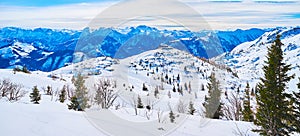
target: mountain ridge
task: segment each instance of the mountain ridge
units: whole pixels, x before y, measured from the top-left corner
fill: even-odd
[[[246,41],[251,41],[263,34],[267,30],[258,29],[227,31],[217,31],[216,33],[208,31],[198,32],[171,30],[159,30],[155,28],[147,26],[140,26],[136,27],[130,27],[126,29],[100,28],[96,30],[90,30],[88,27],[80,31],[63,29],[64,30],[58,30],[45,28],[25,29],[14,27],[6,27],[0,29],[0,59],[1,61],[0,68],[13,68],[16,66],[25,66],[31,70],[53,71],[54,70],[74,62],[74,52],[84,52],[84,58],[89,58],[107,56],[117,58],[124,58],[157,48],[162,43],[167,44],[180,49],[184,49],[196,56],[200,57],[209,58],[218,55],[222,53],[231,51],[235,46]],[[17,45],[22,47],[27,46],[35,47],[31,52],[25,52],[20,49],[12,48]],[[29,54],[26,56],[23,54]],[[79,59],[78,61],[83,61]]]

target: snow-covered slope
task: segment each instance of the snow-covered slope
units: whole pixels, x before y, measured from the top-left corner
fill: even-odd
[[[62,68],[48,73],[42,72],[33,72],[32,74],[18,73],[14,74],[11,70],[0,70],[2,75],[0,79],[5,78],[10,78],[13,82],[23,84],[25,90],[29,92],[34,85],[37,85],[40,89],[49,85],[53,87],[55,91],[61,89],[63,85],[67,84],[71,85],[71,76],[77,71],[83,72],[86,76],[86,85],[89,89],[89,95],[93,96],[95,92],[93,85],[100,79],[108,78],[117,81],[118,98],[113,107],[108,110],[100,110],[95,104],[84,113],[67,110],[66,104],[70,102],[60,103],[57,100],[57,95],[52,96],[42,95],[41,104],[37,105],[30,103],[28,93],[20,102],[9,103],[4,98],[0,100],[1,109],[8,112],[0,112],[0,119],[12,123],[6,124],[1,121],[0,126],[7,128],[0,134],[9,135],[48,135],[103,135],[108,133],[115,135],[163,135],[168,134],[176,136],[179,135],[220,135],[229,136],[241,133],[252,135],[258,135],[249,131],[255,127],[252,123],[218,120],[211,120],[203,117],[203,106],[204,98],[207,93],[206,84],[209,76],[213,71],[217,73],[217,77],[221,82],[221,89],[229,91],[236,84],[238,79],[229,72],[220,66],[206,60],[194,56],[184,51],[179,50],[166,45],[161,45],[158,49],[152,50],[124,59],[119,60],[106,57],[102,57],[91,59]],[[138,109],[136,116],[135,113],[133,102],[139,94],[143,104],[151,106],[151,110],[144,109]],[[187,114],[187,105],[192,100],[197,111],[193,116]],[[171,108],[176,114],[175,123],[170,123],[169,118],[169,112]],[[16,127],[22,127],[22,132],[11,132]],[[159,92],[157,97],[154,96],[154,91],[157,86]],[[183,105],[183,112],[177,108],[181,102]],[[161,123],[158,123],[158,113],[161,113]],[[148,91],[142,89],[143,83],[147,87]],[[185,84],[190,85],[190,89],[185,89]],[[177,91],[178,88],[182,88],[182,94]],[[60,80],[52,77],[58,77],[64,80]],[[175,86],[176,92],[172,91]],[[216,132],[216,127],[220,130]],[[180,79],[177,79],[178,74]]]
[[[298,77],[300,77],[300,45],[300,27],[289,27],[287,28],[278,28],[272,31],[268,32],[264,34],[259,38],[253,41],[244,43],[239,45],[235,48],[229,53],[219,56],[218,59],[236,71],[244,85],[247,80],[252,84],[253,88],[258,81],[260,77],[263,77],[263,73],[262,68],[266,59],[267,52],[267,48],[272,44],[275,39],[277,34],[281,34],[281,41],[284,45],[282,47],[283,52],[284,56],[284,62],[287,64],[291,64],[292,69],[288,74],[296,74],[296,78],[291,81],[289,87],[289,91],[293,91],[297,90],[296,85],[298,81]]]

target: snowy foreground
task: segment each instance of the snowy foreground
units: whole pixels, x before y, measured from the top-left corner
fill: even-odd
[[[250,135],[258,135],[250,131],[255,127],[252,123],[228,121],[224,120],[210,120],[198,115],[193,116],[184,114],[177,114],[181,116],[176,119],[175,123],[170,123],[167,112],[162,113],[165,115],[162,120],[162,123],[158,123],[155,111],[150,115],[151,119],[147,120],[143,114],[144,111],[140,110],[138,116],[135,116],[133,110],[128,105],[124,104],[123,108],[116,110],[112,108],[109,110],[102,110],[95,108],[88,109],[86,112],[75,111],[66,109],[69,102],[61,103],[57,100],[57,96],[53,96],[46,95],[41,91],[41,87],[52,86],[53,90],[59,90],[65,84],[70,84],[71,76],[67,74],[63,75],[66,81],[54,80],[47,76],[53,73],[37,72],[33,72],[32,74],[18,73],[14,74],[12,70],[5,69],[7,70],[0,70],[1,75],[1,79],[10,79],[12,82],[24,85],[23,89],[28,92],[19,102],[10,102],[3,98],[0,101],[0,105],[1,109],[0,116],[1,135],[10,136],[18,136],[22,135],[27,136],[51,136],[55,135],[76,136],[115,135],[172,135],[176,136],[181,135],[219,135],[228,136],[245,134]],[[30,102],[29,93],[36,84],[39,88],[42,94],[42,99],[40,104],[34,104]],[[203,99],[200,93],[198,97]]]

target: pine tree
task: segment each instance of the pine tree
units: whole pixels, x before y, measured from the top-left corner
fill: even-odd
[[[137,108],[144,108],[144,106],[140,97],[141,96],[138,96],[137,101]]]
[[[71,104],[68,104],[68,109],[70,110],[74,110],[77,111],[75,110],[81,111],[81,108],[80,108],[78,100],[76,96],[72,96],[74,97],[71,97]]]
[[[47,86],[46,95],[52,95],[52,88],[49,86]]]
[[[213,72],[209,78],[209,82],[207,87],[208,89],[209,95],[210,96],[205,98],[205,103],[203,104],[206,110],[205,113],[206,113],[206,117],[216,119],[220,119],[220,118],[223,114],[221,110],[222,108],[223,103],[221,103],[221,90],[219,89],[220,85],[219,80],[218,82],[215,76],[215,72],[214,74]]]
[[[41,99],[41,94],[40,94],[38,89],[37,86],[34,86],[32,90],[34,91],[31,93],[30,94],[31,102],[33,102],[35,104],[39,104],[39,102]]]
[[[178,93],[183,96],[183,91],[182,86],[181,86],[177,88]]]
[[[257,101],[258,108],[256,115],[256,120],[253,122],[261,128],[253,131],[259,132],[262,135],[267,135],[278,136],[289,135],[292,126],[288,124],[290,119],[291,121],[291,117],[289,113],[292,109],[291,110],[289,99],[287,98],[287,94],[285,94],[286,85],[294,76],[288,76],[287,73],[290,69],[290,65],[286,65],[283,61],[283,54],[281,48],[283,44],[281,43],[280,39],[280,35],[277,35],[274,45],[273,43],[269,49],[268,47],[267,59],[266,64],[263,68],[264,74],[264,78],[261,78],[261,81],[258,86]]]
[[[180,75],[178,74],[177,78],[177,82],[180,82]]]
[[[60,92],[59,96],[59,100],[61,103],[65,103],[64,102],[66,99],[66,87],[65,84]]]
[[[188,86],[186,82],[184,84],[184,89],[187,90],[188,90]]]
[[[83,77],[80,72],[75,79],[75,77],[72,78],[72,81],[75,87],[75,97],[72,99],[75,101],[72,101],[71,99],[71,104],[72,106],[72,102],[75,106],[78,102],[78,106],[73,110],[83,111],[87,108],[91,107],[90,106],[88,103],[88,99],[89,100],[87,95],[88,95],[87,89],[85,85],[84,86],[85,82],[84,77]],[[77,102],[75,102],[76,99]],[[73,109],[72,107],[71,109]],[[76,103],[73,103],[74,102]]]
[[[155,88],[154,94],[155,98],[158,98],[159,90],[157,85]]]
[[[171,98],[171,93],[172,92],[168,91],[168,97]]]
[[[176,89],[174,85],[172,91],[175,92],[176,92]]]
[[[25,65],[24,67],[23,65],[22,72],[26,73],[30,73],[30,72]]]
[[[169,114],[170,122],[173,123],[175,122],[175,116],[172,110],[169,112]]]
[[[298,93],[294,92],[293,91],[293,96],[292,100],[294,104],[293,105],[293,113],[292,111],[293,115],[292,113],[293,117],[292,122],[293,123],[294,131],[300,133],[300,120],[299,122],[300,118],[300,90]],[[298,89],[300,89],[300,82],[297,85],[298,85]],[[299,82],[300,80],[300,79],[299,77]]]
[[[251,92],[251,96],[255,96],[255,91],[252,87]]]
[[[248,81],[245,89],[245,95],[243,103],[243,107],[244,107],[242,114],[243,112],[243,120],[245,121],[252,122],[253,120],[253,113],[251,109],[250,100],[250,94],[249,90],[250,92],[250,87]]]
[[[204,84],[201,84],[201,90],[204,91],[205,91],[205,87]]]
[[[190,94],[192,90],[191,86],[191,82],[189,82],[188,87],[188,91]]]
[[[148,89],[145,84],[146,83],[143,83],[142,90],[144,91],[148,91]]]
[[[189,114],[194,115],[194,113],[196,110],[194,107],[194,105],[192,101],[190,101],[189,106]]]

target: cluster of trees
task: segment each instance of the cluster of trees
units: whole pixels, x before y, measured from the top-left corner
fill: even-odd
[[[95,89],[96,93],[94,97],[94,102],[103,109],[107,109],[111,107],[118,96],[116,91],[115,90],[116,86],[116,82],[114,82],[110,80],[106,79],[108,80],[101,80],[96,84],[95,85]],[[83,111],[91,106],[89,100],[88,92],[87,91],[87,87],[84,85],[85,83],[84,77],[79,73],[75,79],[75,76],[72,80],[73,85],[74,83],[75,89],[73,96],[71,96],[71,102],[72,103],[68,104],[68,108],[71,109],[79,111]]]
[[[23,68],[15,67],[13,70],[14,73],[18,72],[22,72],[30,74],[31,73],[27,68],[26,66],[21,67]]]
[[[294,132],[300,132],[300,93],[287,93],[287,84],[290,80],[294,78],[294,75],[288,75],[288,71],[292,68],[288,65],[283,62],[283,54],[281,49],[282,45],[279,34],[276,39],[274,44],[268,49],[267,60],[265,66],[263,67],[264,75],[257,87],[255,92],[257,106],[255,114],[251,109],[251,96],[254,96],[254,90],[250,91],[250,87],[248,82],[245,89],[245,95],[243,101],[241,101],[239,96],[234,94],[229,98],[228,103],[232,106],[227,106],[222,103],[221,98],[221,92],[219,88],[219,82],[216,80],[214,72],[210,77],[210,80],[207,87],[209,96],[205,98],[205,103],[203,104],[205,108],[206,117],[210,118],[217,119],[224,117],[228,119],[235,120],[242,120],[252,122],[260,128],[252,130],[258,132],[262,135],[283,136],[289,135]],[[300,81],[298,87],[300,90]]]
[[[85,84],[84,76],[79,73],[77,76],[72,78],[72,82],[75,88],[74,89],[69,87],[68,85],[64,85],[62,89],[55,94],[59,96],[57,100],[62,103],[64,103],[67,99],[71,101],[69,102],[71,103],[67,104],[69,110],[83,111],[91,106],[90,103],[92,103],[90,99],[91,98],[88,94],[88,90]],[[95,104],[97,104],[101,108],[106,109],[110,108],[117,97],[117,94],[114,89],[116,87],[115,82],[113,82],[109,80],[101,80],[96,84],[95,85],[95,89],[96,93],[94,99]],[[30,95],[31,102],[35,104],[39,104],[40,99],[41,101],[41,96],[40,91],[39,91],[37,86],[34,86]],[[52,87],[48,86],[47,85],[47,89],[43,89],[46,95],[53,95]]]

